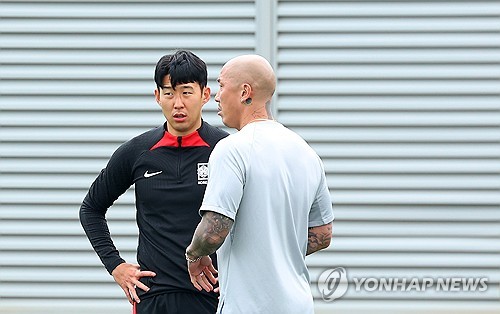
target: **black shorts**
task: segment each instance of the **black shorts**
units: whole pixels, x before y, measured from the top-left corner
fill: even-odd
[[[137,305],[137,314],[212,314],[216,313],[218,302],[218,298],[210,297],[204,295],[187,292],[170,292],[143,299]]]

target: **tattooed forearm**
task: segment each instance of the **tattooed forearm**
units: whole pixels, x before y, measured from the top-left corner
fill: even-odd
[[[213,253],[221,246],[228,234],[233,224],[233,220],[223,215],[213,212],[206,212],[203,216],[201,221],[196,230],[191,243],[186,252],[192,258],[209,255]]]
[[[306,255],[308,255],[328,247],[330,244],[332,236],[332,223],[325,225],[309,228],[308,235],[308,244],[307,251]]]

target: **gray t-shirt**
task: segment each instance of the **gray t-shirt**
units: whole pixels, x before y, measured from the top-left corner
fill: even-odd
[[[238,132],[220,141],[212,152],[209,162],[209,180],[200,212],[207,211],[217,212],[234,220],[232,229],[217,253],[221,294],[218,313],[295,313],[299,314],[314,313],[313,300],[309,284],[309,275],[305,261],[308,239],[308,228],[329,223],[334,219],[331,200],[321,160],[311,147],[299,136],[275,121],[256,121],[245,126]]]

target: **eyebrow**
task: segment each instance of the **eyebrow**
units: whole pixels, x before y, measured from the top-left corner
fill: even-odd
[[[193,89],[195,88],[189,85],[179,85],[181,86],[176,86],[184,89]],[[162,89],[173,89],[172,86],[168,85],[164,85],[163,87],[162,85]]]

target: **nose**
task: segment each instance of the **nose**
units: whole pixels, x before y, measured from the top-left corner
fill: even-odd
[[[184,105],[182,101],[181,97],[175,97],[174,109],[180,109],[184,108]]]
[[[219,95],[220,91],[217,91],[216,95],[215,95],[214,99],[218,104],[220,101],[220,96]]]

